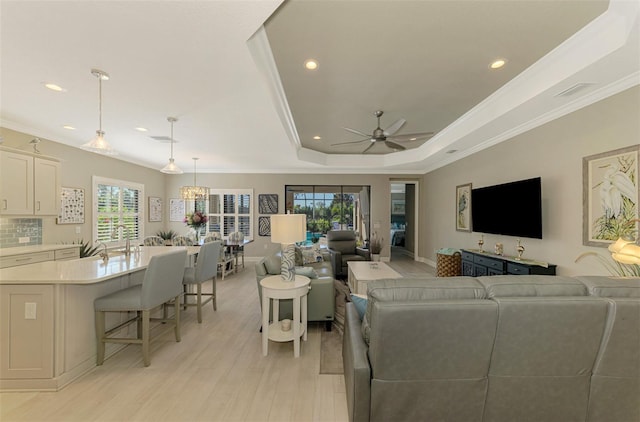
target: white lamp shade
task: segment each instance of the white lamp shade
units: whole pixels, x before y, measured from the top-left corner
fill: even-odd
[[[171,174],[182,174],[183,172],[175,163],[173,158],[170,158],[169,163],[163,168],[161,170],[162,173]]]
[[[271,215],[271,241],[275,243],[290,244],[306,240],[306,214],[280,214],[280,215]]]
[[[104,138],[104,132],[99,130],[98,130],[95,137],[90,141],[82,145],[83,149],[93,152],[106,155],[117,155],[117,151],[114,150],[111,146]]]

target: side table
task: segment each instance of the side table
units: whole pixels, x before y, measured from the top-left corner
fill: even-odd
[[[300,353],[300,337],[302,336],[305,342],[307,339],[307,296],[310,289],[310,279],[304,276],[296,275],[294,282],[284,282],[279,274],[273,276],[265,277],[260,283],[262,290],[262,343],[263,355],[267,357],[268,351],[268,340],[283,342],[293,340],[294,346],[294,357],[299,357]],[[279,299],[293,299],[293,317],[290,331],[282,331],[279,319]],[[271,298],[273,301],[272,307],[273,311],[273,322],[269,325],[269,311]]]

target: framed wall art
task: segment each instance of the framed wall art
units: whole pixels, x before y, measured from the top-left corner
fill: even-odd
[[[60,209],[59,214],[57,220],[56,219],[57,224],[80,224],[84,223],[85,217],[85,196],[84,189],[80,188],[66,187],[61,187]]]
[[[170,221],[177,221],[182,222],[185,216],[185,201],[181,199],[169,199],[169,211]]]
[[[277,214],[278,210],[278,194],[258,194],[258,202],[259,214]]]
[[[456,231],[471,232],[471,197],[472,183],[456,186],[456,202],[455,206],[456,212]]]
[[[260,216],[258,218],[259,232],[259,236],[270,236],[271,234],[270,220],[270,216]]]
[[[162,222],[162,202],[161,198],[157,197],[152,197],[148,197],[149,222]]]
[[[619,237],[634,236],[638,225],[629,221],[639,218],[638,201],[640,194],[640,186],[638,179],[640,145],[620,149],[589,156],[583,158],[583,245],[606,247],[611,243],[615,242]]]
[[[405,213],[405,201],[403,200],[392,200],[391,203],[391,214],[400,215],[404,215]]]

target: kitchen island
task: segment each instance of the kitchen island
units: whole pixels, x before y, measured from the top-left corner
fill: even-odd
[[[51,261],[0,269],[0,391],[56,391],[96,366],[96,348],[93,301],[98,297],[142,282],[145,270],[152,256],[166,253],[180,248],[187,249],[190,256],[197,253],[198,247],[143,247],[127,256],[121,252],[111,252],[107,263],[98,257],[61,261]],[[126,316],[113,315],[107,322],[107,327],[113,327],[125,320]],[[117,344],[108,344],[106,357],[125,346]]]

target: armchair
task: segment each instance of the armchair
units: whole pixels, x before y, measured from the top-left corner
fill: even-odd
[[[348,269],[347,262],[352,261],[370,261],[370,255],[368,250],[356,246],[356,232],[349,230],[336,230],[327,232],[327,249],[330,254],[333,270],[336,277],[346,277],[348,273]]]

